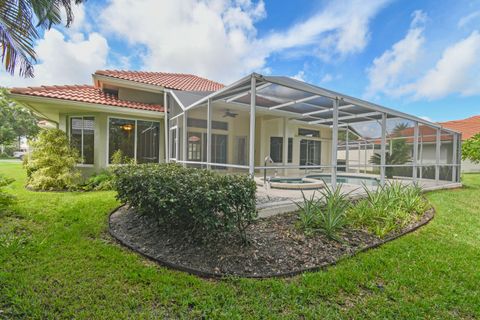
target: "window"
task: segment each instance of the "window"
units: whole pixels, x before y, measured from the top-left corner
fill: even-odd
[[[293,138],[288,138],[288,163],[292,163],[293,161]]]
[[[188,160],[191,161],[202,161],[202,133],[190,132],[188,134]]]
[[[207,127],[207,120],[194,118],[187,118],[187,126],[190,127],[201,128],[206,129]],[[212,129],[223,130],[227,131],[228,129],[228,124],[227,122],[219,121],[212,120]]]
[[[80,156],[82,160],[82,164],[94,164],[94,117],[70,117],[70,139],[71,145],[79,151]]]
[[[121,150],[124,156],[135,160],[139,163],[159,162],[159,152],[160,126],[158,122],[125,119],[109,118],[109,137],[108,141],[109,145],[109,163],[111,163],[112,156],[117,150]]]
[[[211,163],[227,163],[228,139],[227,135],[216,134],[212,134],[211,159]],[[203,140],[202,147],[203,161],[206,161],[207,157],[207,134],[203,132]],[[218,169],[224,169],[225,167],[215,166],[211,168]]]
[[[235,137],[235,149],[234,149],[236,153],[236,164],[241,165],[246,165],[247,163],[247,157],[248,153],[247,148],[247,137],[245,136],[239,136]]]
[[[278,163],[282,163],[283,161],[283,137],[270,137],[270,156],[273,162]]]
[[[298,129],[298,134],[299,136],[312,137],[320,137],[320,131],[316,130],[307,129],[301,128]]]
[[[314,140],[302,139],[300,142],[300,160],[299,164],[303,166],[304,165],[321,165],[321,142]]]
[[[137,162],[140,163],[159,162],[159,135],[160,127],[158,122],[147,121],[143,121],[137,120]]]
[[[118,89],[108,88],[103,88],[103,92],[107,94],[113,95],[113,96],[118,98],[118,91],[119,93]]]
[[[212,154],[211,158],[213,163],[227,163],[227,145],[228,137],[227,135],[213,134],[212,135],[212,151],[211,149]],[[225,167],[221,167],[219,168],[223,168]],[[212,167],[215,168],[217,167]]]
[[[121,150],[124,156],[133,159],[135,158],[135,120],[117,119],[111,118],[109,121],[109,163],[111,163],[112,157],[117,150]]]

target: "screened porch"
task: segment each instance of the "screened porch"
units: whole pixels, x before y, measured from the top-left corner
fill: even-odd
[[[286,77],[252,74],[216,92],[192,92],[169,90],[164,103],[168,111],[165,121],[166,151],[168,161],[201,168],[220,170],[226,173],[235,172],[247,173],[264,182],[284,179],[287,183],[304,179],[321,180],[335,187],[338,183],[359,184],[371,182],[381,186],[388,180],[397,180],[426,183],[435,185],[460,182],[460,134],[423,119],[369,102]]]

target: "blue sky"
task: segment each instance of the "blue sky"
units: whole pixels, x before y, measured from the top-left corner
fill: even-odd
[[[0,72],[0,85],[15,86],[50,84],[91,83],[91,74],[97,69],[123,69],[195,73],[227,84],[250,72],[290,76],[325,87],[436,121],[465,118],[480,113],[480,0],[405,1],[397,0],[288,1],[212,0],[207,1],[187,0],[170,1],[146,0],[114,0],[110,1],[88,1],[76,10],[76,20],[70,29],[58,27],[42,34],[36,45],[38,56],[35,79],[23,79]]]

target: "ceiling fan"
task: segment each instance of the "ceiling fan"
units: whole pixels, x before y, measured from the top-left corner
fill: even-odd
[[[238,113],[233,112],[228,109],[227,110],[226,108],[225,113],[223,116],[224,118],[227,117],[235,118],[238,114]]]

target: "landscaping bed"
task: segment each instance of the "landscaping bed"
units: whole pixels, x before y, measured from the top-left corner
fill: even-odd
[[[390,233],[381,238],[365,231],[345,228],[339,232],[337,240],[333,240],[318,232],[308,236],[296,227],[298,213],[289,213],[257,220],[246,229],[249,245],[243,245],[239,239],[232,235],[226,235],[217,239],[203,242],[193,239],[189,233],[176,230],[160,225],[150,217],[139,215],[131,208],[123,205],[110,215],[109,231],[120,243],[143,255],[169,267],[206,277],[238,276],[245,277],[268,277],[293,275],[322,268],[335,263],[341,259],[392,240],[429,222],[434,217],[434,209],[429,209],[418,219],[395,232]]]

